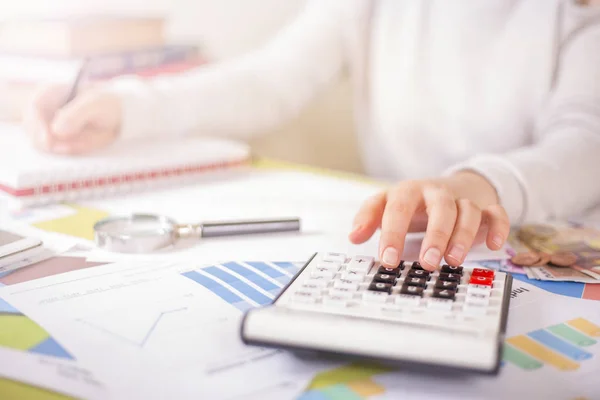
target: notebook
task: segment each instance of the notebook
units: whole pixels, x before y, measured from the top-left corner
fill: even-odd
[[[194,136],[121,142],[97,152],[80,156],[66,156],[44,153],[33,148],[24,132],[19,128],[0,125],[0,192],[4,192],[11,208],[20,208],[90,198],[95,198],[174,185],[188,184],[227,171],[246,169],[251,161],[250,147],[245,143],[228,139]]]

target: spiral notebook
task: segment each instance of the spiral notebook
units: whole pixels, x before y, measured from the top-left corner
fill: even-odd
[[[4,192],[12,208],[19,208],[84,199],[96,198],[166,186],[187,184],[230,171],[243,169],[249,165],[251,158],[250,148],[247,144],[227,139],[202,137],[179,137],[168,139],[122,142],[98,152],[81,156],[65,156],[49,154],[35,150],[20,129],[0,126],[0,192]]]

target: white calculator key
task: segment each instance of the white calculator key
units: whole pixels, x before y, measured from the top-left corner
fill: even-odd
[[[302,285],[297,289],[296,293],[301,293],[312,294],[316,296],[322,295],[324,288],[313,285]]]
[[[317,268],[312,271],[311,273],[311,277],[322,277],[330,279],[333,279],[336,274],[336,272],[326,268],[317,267]]]
[[[415,307],[419,305],[421,301],[421,297],[419,296],[408,295],[400,294],[401,295],[394,296],[394,299],[395,303],[400,305],[407,306],[411,306]]]
[[[344,279],[340,279],[335,281],[334,282],[333,287],[343,289],[343,288],[352,290],[357,291],[359,286],[358,283],[348,280]]]
[[[336,272],[339,271],[340,267],[341,267],[341,263],[334,261],[321,261],[316,264],[317,269],[318,268],[323,268],[331,270]]]
[[[428,298],[427,301],[427,308],[429,309],[441,311],[445,311],[449,312],[453,309],[452,308],[454,302],[452,300],[436,298]]]
[[[345,262],[347,257],[345,254],[329,252],[330,253],[326,253],[322,256],[323,261],[328,261],[340,263],[340,264]]]
[[[384,292],[367,291],[363,293],[363,300],[364,300],[368,302],[373,302],[382,303],[386,302],[389,297],[390,297],[389,294]]]
[[[322,276],[318,276],[314,277],[309,277],[304,283],[304,285],[316,285],[323,288],[327,287],[331,279],[328,279]]]
[[[344,297],[338,296],[327,296],[323,298],[323,304],[330,306],[335,306],[344,307],[348,304],[348,299]]]
[[[303,291],[309,291],[320,292],[324,289],[323,288],[327,286],[327,282],[323,281],[318,281],[318,283],[312,283],[311,281],[307,281],[299,287]]]
[[[486,314],[487,312],[487,308],[486,306],[474,303],[465,303],[463,307],[463,313],[467,315],[476,316],[482,316]]]
[[[344,273],[342,273],[341,278],[344,279],[355,282],[361,282],[364,280],[365,274],[357,272],[358,271],[348,271]]]
[[[394,312],[400,311],[404,309],[404,305],[391,302],[393,303],[386,303],[382,305],[381,309],[385,311],[396,311]]]
[[[313,293],[301,291],[300,291],[293,293],[293,301],[297,302],[308,303],[315,303],[319,300],[320,296]]]
[[[352,299],[356,293],[356,291],[350,289],[342,288],[332,288],[328,293],[332,296],[343,297],[347,299]]]
[[[374,258],[366,256],[356,256],[351,259],[352,260],[348,263],[347,270],[352,271],[357,271],[365,273],[368,273],[374,262]]]
[[[488,295],[489,297],[491,290],[492,290],[490,286],[482,285],[470,284],[468,285],[467,286],[467,293],[470,294],[479,294]]]
[[[475,293],[477,294],[468,293],[466,297],[465,298],[465,303],[486,306],[489,304],[490,299],[489,294],[485,294]]]

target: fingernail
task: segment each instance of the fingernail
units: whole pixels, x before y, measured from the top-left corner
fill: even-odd
[[[440,251],[436,248],[431,248],[426,251],[426,252],[424,256],[424,261],[429,265],[437,267],[440,263],[441,255]]]
[[[464,251],[465,249],[463,245],[458,244],[452,246],[449,253],[449,257],[450,257],[457,261],[461,261],[464,255]]]
[[[362,225],[358,224],[353,226],[351,234],[355,234],[356,233],[362,229]]]
[[[503,238],[499,235],[495,235],[492,240],[492,241],[496,246],[501,247],[503,242]]]
[[[387,265],[396,266],[399,264],[399,254],[397,250],[391,247],[387,247],[383,253],[382,260],[383,263]]]

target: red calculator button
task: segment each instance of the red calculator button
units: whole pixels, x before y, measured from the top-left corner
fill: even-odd
[[[480,276],[484,277],[491,278],[493,279],[495,275],[493,270],[478,268],[474,268],[472,271],[472,276]]]
[[[492,286],[493,280],[491,277],[477,276],[472,275],[470,279],[469,284],[479,285]]]

